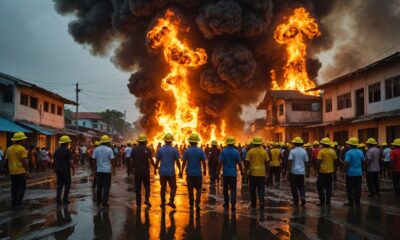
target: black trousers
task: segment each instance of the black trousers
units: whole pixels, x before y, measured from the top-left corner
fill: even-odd
[[[367,184],[369,191],[371,195],[378,194],[378,196],[380,191],[379,180],[379,172],[367,172],[366,175]]]
[[[11,188],[12,202],[12,206],[15,207],[21,206],[24,196],[26,188],[26,178],[25,174],[16,174],[14,175],[10,175],[11,181]]]
[[[165,204],[165,198],[167,182],[170,188],[170,202],[174,203],[174,200],[176,193],[177,186],[176,181],[176,176],[160,176],[161,190],[161,200],[162,204]]]
[[[237,177],[235,176],[223,176],[223,186],[224,202],[224,206],[228,206],[230,201],[232,206],[235,206],[236,205],[236,201],[237,183]],[[230,193],[230,198],[229,195],[229,191]]]
[[[98,172],[97,174],[96,172],[97,180],[97,203],[108,204],[108,201],[111,184],[111,173],[104,173]]]
[[[395,192],[399,197],[400,195],[400,172],[392,172],[392,179]]]
[[[127,175],[130,176],[131,172],[130,159],[128,156],[126,159],[125,157],[125,165],[127,169]]]
[[[349,203],[352,204],[355,202],[356,204],[360,204],[361,190],[362,180],[362,176],[346,176],[346,189]]]
[[[332,186],[333,174],[335,173],[319,173],[317,181],[317,187],[319,198],[321,204],[325,204],[329,205],[331,201],[332,190]]]
[[[249,176],[249,186],[250,190],[251,206],[254,207],[256,206],[257,198],[257,193],[258,195],[259,203],[260,205],[264,205],[265,185],[265,177],[263,176]]]
[[[271,186],[273,182],[273,178],[275,175],[275,184],[280,183],[280,176],[281,170],[280,166],[270,166],[269,169],[269,175],[267,181],[267,186]]]
[[[64,188],[64,194],[63,198],[64,202],[68,201],[68,198],[71,186],[71,175],[70,171],[56,171],[57,183],[57,201],[60,202],[63,188]]]
[[[210,183],[214,184],[216,181],[217,174],[216,176],[217,165],[214,163],[208,165],[210,179]]]
[[[147,202],[149,201],[150,193],[150,175],[148,174],[135,174],[135,180],[134,178],[135,183],[136,201],[137,205],[140,206],[141,202],[141,187],[143,184],[145,191],[145,201]]]
[[[305,201],[305,192],[304,175],[290,173],[290,183],[291,191],[293,199],[293,201],[296,205],[299,201],[299,194],[302,201]]]
[[[191,206],[195,205],[194,204],[195,201],[197,206],[200,204],[201,193],[202,187],[202,177],[200,176],[188,176],[187,179],[187,183],[189,199],[189,205]],[[194,199],[194,188],[196,191],[196,199]]]

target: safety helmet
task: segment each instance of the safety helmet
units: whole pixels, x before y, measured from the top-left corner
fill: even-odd
[[[400,147],[400,138],[396,138],[398,139],[395,139],[391,145]]]
[[[27,139],[27,136],[26,138],[25,133],[21,132],[16,132],[11,139],[13,141],[19,141]]]
[[[295,137],[292,141],[292,143],[297,144],[303,144],[304,142],[302,138],[300,137]]]
[[[100,143],[99,141],[95,141],[95,144],[93,145],[97,146],[101,144]]]
[[[100,140],[100,143],[106,143],[111,142],[111,138],[107,135],[103,135]]]
[[[326,145],[330,146],[331,145],[331,141],[328,137],[324,137],[326,138],[321,139],[320,144]]]
[[[200,139],[198,135],[199,134],[190,134],[192,135],[188,138],[188,142],[190,143],[194,142],[192,143],[196,143],[200,141]]]
[[[64,135],[62,136],[61,136],[59,140],[59,144],[67,143],[71,142],[71,140],[69,136],[65,135]]]
[[[168,133],[164,135],[163,140],[167,142],[170,142],[174,141],[174,138],[172,134],[170,133]]]
[[[255,145],[259,145],[263,144],[263,139],[259,136],[255,136],[252,140],[252,142],[251,143]]]
[[[354,137],[350,138],[347,142],[346,140],[346,144],[354,146],[358,146],[359,142],[358,138]]]
[[[212,140],[211,143],[211,145],[215,146],[219,145],[218,144],[217,140]]]
[[[366,143],[369,144],[373,145],[377,145],[378,144],[376,140],[373,138],[369,138]]]
[[[313,146],[319,145],[321,144],[317,141],[314,141],[313,144]]]
[[[137,140],[137,142],[143,142],[147,141],[147,138],[145,134],[140,134]]]
[[[230,136],[226,138],[226,142],[224,142],[228,145],[235,144],[235,142],[236,142],[234,137],[232,136]]]

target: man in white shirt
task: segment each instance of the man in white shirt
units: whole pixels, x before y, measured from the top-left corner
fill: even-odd
[[[291,190],[293,198],[293,205],[298,207],[299,201],[299,194],[301,199],[301,205],[304,206],[306,202],[305,197],[304,177],[306,173],[306,169],[308,169],[308,155],[306,151],[303,147],[304,141],[299,137],[293,138],[292,144],[294,145],[294,149],[290,150],[288,161],[288,167],[290,171],[289,177]]]
[[[93,153],[93,157],[96,161],[97,169],[96,173],[97,187],[97,194],[96,196],[97,204],[99,207],[101,203],[103,207],[109,207],[108,201],[109,193],[111,185],[111,172],[115,177],[115,171],[114,156],[112,148],[110,146],[111,139],[106,135],[102,136],[100,141],[101,145],[96,148]]]
[[[88,150],[86,146],[82,145],[81,144],[80,150],[81,154],[81,158],[80,161],[81,165],[84,165],[85,161],[87,157],[87,152]]]
[[[125,149],[124,153],[125,157],[124,155],[125,159],[124,162],[127,169],[127,174],[129,177],[131,173],[130,168],[130,158],[132,151],[132,147],[131,143],[128,143],[126,148]]]
[[[385,177],[391,178],[391,170],[390,165],[391,161],[390,159],[391,149],[388,145],[387,143],[382,143],[383,153],[382,151],[383,165],[383,177],[387,178]]]

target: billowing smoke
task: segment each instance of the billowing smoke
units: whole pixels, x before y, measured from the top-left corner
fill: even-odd
[[[311,42],[308,54],[308,71],[311,78],[316,78],[321,65],[316,55],[333,47],[336,43],[334,37],[337,31],[334,25],[340,14],[354,16],[352,28],[355,32],[351,43],[346,43],[335,57],[341,61],[337,68],[343,70],[349,61],[355,61],[359,56],[363,56],[362,51],[369,51],[388,39],[400,39],[398,5],[398,0],[388,0],[384,5],[374,0],[357,0],[341,2],[334,0],[162,0],[53,0],[57,11],[61,14],[73,14],[76,18],[69,25],[69,32],[76,41],[90,48],[93,54],[100,55],[113,53],[111,60],[119,69],[132,73],[128,86],[130,92],[138,98],[136,105],[143,115],[140,123],[147,131],[155,131],[155,113],[159,101],[173,102],[170,93],[161,89],[160,85],[162,78],[166,76],[168,66],[159,52],[150,51],[146,43],[146,34],[153,25],[156,19],[162,16],[167,9],[172,9],[181,20],[182,29],[191,29],[180,33],[179,37],[186,40],[192,49],[205,48],[209,61],[199,69],[190,70],[189,83],[191,87],[191,100],[199,109],[199,118],[208,123],[217,123],[222,118],[228,119],[229,128],[241,130],[243,124],[239,117],[242,105],[254,102],[268,87],[270,70],[275,68],[278,81],[282,76],[281,70],[284,63],[284,48],[275,42],[273,35],[276,26],[297,7],[306,7],[319,23],[322,35]],[[351,53],[352,58],[344,57],[345,53]],[[174,106],[167,106],[173,114]],[[358,11],[351,12],[350,5]],[[364,46],[358,53],[359,46]]]

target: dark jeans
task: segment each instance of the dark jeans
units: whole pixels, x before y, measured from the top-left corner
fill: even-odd
[[[361,190],[362,180],[362,176],[346,176],[346,189],[348,197],[348,200],[350,204],[353,204],[354,201],[356,204],[360,204]]]
[[[399,197],[400,195],[400,172],[392,172],[392,179],[395,192]]]
[[[161,190],[161,200],[162,204],[165,204],[165,198],[167,182],[170,188],[170,202],[174,203],[174,200],[176,193],[177,186],[176,181],[176,176],[160,176]]]
[[[148,174],[135,174],[135,180],[134,178],[135,184],[136,198],[136,202],[139,207],[141,203],[141,188],[142,184],[143,184],[145,191],[145,201],[147,202],[149,201],[150,193],[150,175]]]
[[[229,202],[231,202],[231,205],[234,207],[236,205],[236,201],[237,183],[237,177],[235,176],[223,176],[223,186],[224,202],[224,206],[229,206]],[[229,197],[229,190],[231,195],[229,199]]]
[[[293,202],[296,204],[298,204],[299,200],[299,194],[302,201],[305,201],[305,192],[304,175],[290,173],[290,183],[291,191],[293,198]]]
[[[61,202],[61,198],[63,187],[64,189],[64,194],[63,198],[64,202],[67,202],[71,186],[71,175],[70,171],[56,171],[57,183],[57,202]]]
[[[317,187],[320,203],[321,204],[325,204],[330,205],[332,192],[332,187],[333,173],[319,173],[317,181]]]
[[[385,177],[389,177],[390,179],[391,175],[391,170],[390,166],[391,162],[389,161],[384,161],[383,164],[383,176]]]
[[[125,157],[125,165],[127,169],[127,174],[129,177],[131,173],[130,158],[127,157],[126,159]]]
[[[257,200],[256,193],[258,193],[259,204],[262,205],[264,205],[265,184],[265,177],[263,176],[249,176],[249,183],[251,202],[251,206],[255,208]]]
[[[268,186],[272,185],[273,181],[273,176],[275,176],[275,184],[280,183],[280,173],[281,171],[280,166],[270,166],[269,169],[269,175],[267,181],[267,186]]]
[[[192,207],[194,203],[195,200],[197,206],[200,204],[201,193],[202,187],[202,177],[200,176],[188,176],[187,179],[187,183],[189,199],[189,205]],[[196,191],[196,198],[194,201],[194,194],[193,190],[195,189]]]
[[[97,174],[96,172],[97,178],[97,201],[98,205],[99,203],[108,204],[108,201],[111,184],[111,173],[104,173],[98,172]]]
[[[13,207],[17,207],[22,205],[22,200],[23,202],[24,195],[26,188],[26,178],[25,174],[17,174],[13,175],[10,175],[11,181],[11,187],[12,203]]]
[[[377,194],[378,196],[380,191],[379,180],[379,172],[367,172],[366,175],[367,184],[370,194],[372,195]]]

